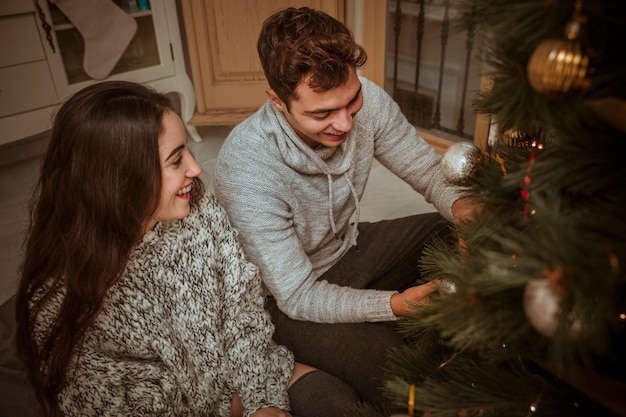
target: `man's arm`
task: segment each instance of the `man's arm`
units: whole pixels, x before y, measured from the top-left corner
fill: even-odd
[[[319,322],[335,323],[344,322],[386,321],[395,319],[390,304],[390,298],[394,291],[380,291],[353,289],[318,280],[312,264],[294,228],[292,213],[288,200],[290,193],[289,187],[284,180],[284,175],[263,164],[263,149],[230,148],[226,142],[220,153],[216,169],[215,190],[220,203],[226,210],[232,224],[240,232],[240,239],[249,260],[258,265],[265,285],[275,298],[280,309],[291,318]]]
[[[407,183],[437,209],[443,217],[453,222],[453,214],[451,209],[454,202],[461,197],[460,189],[447,183],[441,170],[440,163],[441,157],[432,146],[419,136],[414,126],[410,124],[395,101],[381,88],[368,81],[363,81],[364,95],[367,105],[362,111],[369,113],[365,117],[372,121],[375,138],[374,157],[392,172]]]

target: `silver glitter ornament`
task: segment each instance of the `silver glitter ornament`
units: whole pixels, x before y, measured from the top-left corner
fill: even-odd
[[[455,294],[458,290],[458,288],[457,281],[452,279],[444,278],[446,279],[442,279],[438,288],[438,291],[441,296],[447,296]]]
[[[441,166],[444,177],[451,183],[457,185],[464,185],[476,174],[479,166],[483,162],[484,158],[481,150],[477,146],[470,142],[459,142],[450,146],[441,159]]]

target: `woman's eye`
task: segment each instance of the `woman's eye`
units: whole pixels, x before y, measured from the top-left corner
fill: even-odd
[[[179,165],[181,164],[183,159],[182,154],[178,156],[173,162],[174,165]]]

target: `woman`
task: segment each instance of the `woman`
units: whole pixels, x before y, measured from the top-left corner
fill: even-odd
[[[255,266],[247,262],[225,214],[212,195],[206,194],[200,178],[201,168],[187,149],[185,128],[166,97],[140,85],[127,82],[104,82],[87,87],[70,98],[57,113],[32,204],[32,220],[27,236],[21,282],[16,296],[17,342],[39,399],[48,415],[202,415],[289,416],[290,405],[295,415],[335,414],[342,403],[354,401],[354,393],[332,376],[294,362],[290,351],[272,342],[273,327],[262,305],[261,282]],[[339,395],[331,405],[323,393],[309,389],[320,383],[335,385]]]

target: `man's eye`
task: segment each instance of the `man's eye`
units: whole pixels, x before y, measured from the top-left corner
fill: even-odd
[[[313,119],[316,120],[324,120],[329,117],[329,113],[324,114],[318,115],[313,116]]]

